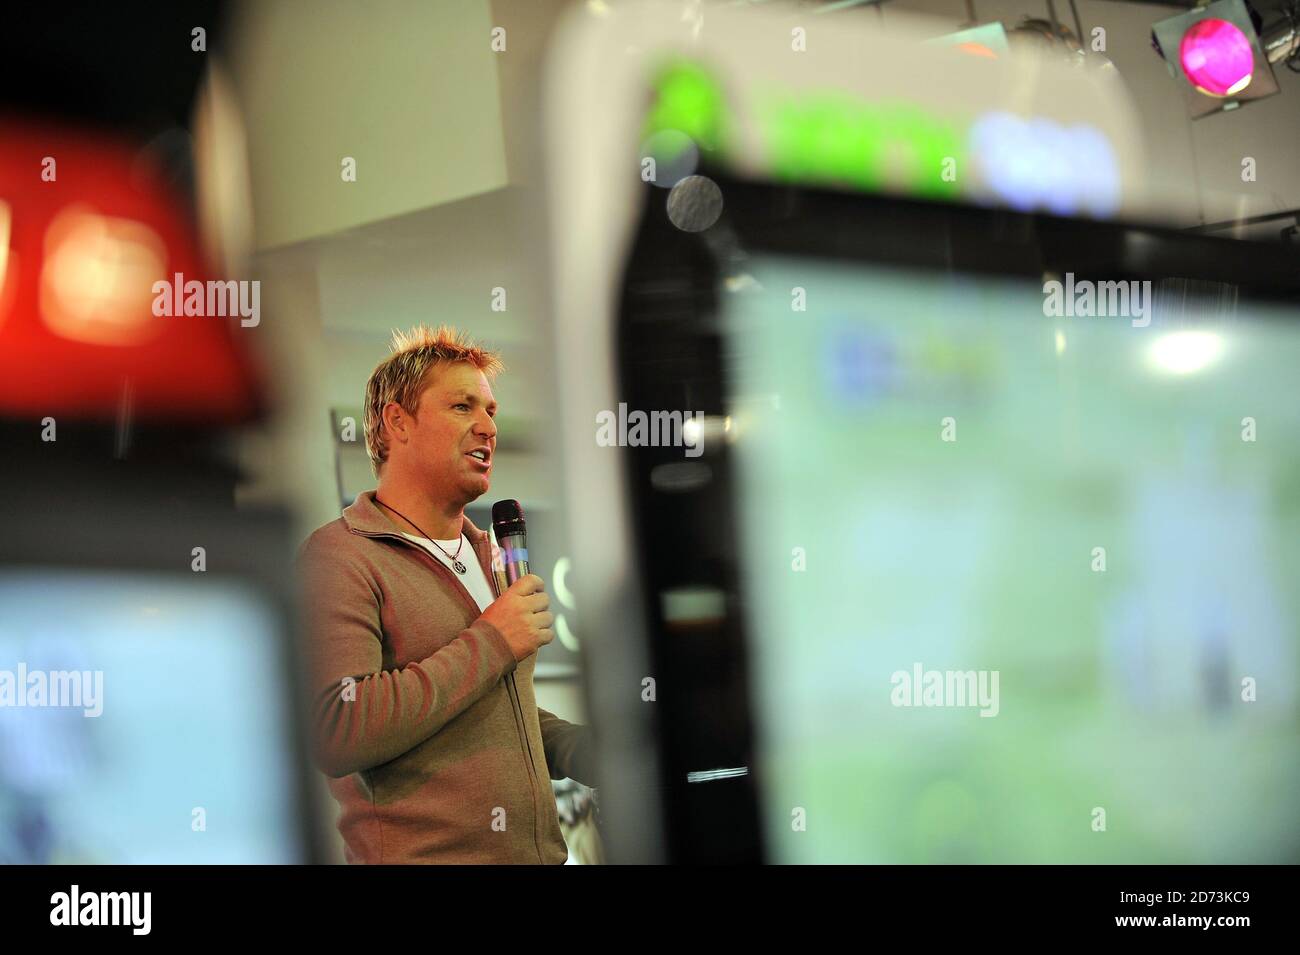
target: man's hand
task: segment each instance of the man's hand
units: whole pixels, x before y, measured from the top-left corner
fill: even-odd
[[[514,653],[516,661],[520,661],[554,639],[553,625],[554,617],[548,610],[549,600],[540,577],[530,574],[518,578],[480,617],[491,624],[504,635]]]

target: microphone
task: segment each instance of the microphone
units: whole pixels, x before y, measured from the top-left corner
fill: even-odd
[[[529,573],[526,528],[522,506],[515,500],[508,499],[495,502],[492,511],[492,526],[501,554],[507,586],[511,585],[521,577]]]

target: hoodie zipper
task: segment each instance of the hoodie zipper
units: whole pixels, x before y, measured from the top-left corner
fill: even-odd
[[[540,862],[544,861],[537,835],[541,824],[538,803],[538,788],[541,782],[536,779],[535,761],[523,716],[518,687],[515,678],[515,670],[507,676],[514,689],[514,703],[517,714],[517,725],[523,734],[528,756],[529,776],[533,794],[534,824],[534,840]],[[489,565],[488,579],[495,595],[498,599],[501,594],[495,574]]]
[[[538,801],[538,787],[534,757],[524,721],[520,699],[514,671],[507,675],[508,697],[511,701],[517,732],[522,735],[527,757],[527,767],[534,814],[533,826],[535,847],[540,862],[544,862],[539,840],[540,816]],[[454,588],[475,612],[481,615],[481,611],[473,597],[449,569],[424,548],[408,538],[391,532],[368,532],[355,529],[354,533],[371,538],[391,538],[413,548],[436,567],[441,574],[452,582]],[[496,599],[502,595],[490,566],[487,575]],[[475,556],[478,561],[478,553],[476,548]]]

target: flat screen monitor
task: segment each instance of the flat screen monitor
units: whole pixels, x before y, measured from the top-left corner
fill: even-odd
[[[306,859],[291,694],[282,676],[285,630],[280,614],[262,590],[239,578],[91,568],[5,565],[0,568],[0,862],[101,864],[286,863]]]
[[[1300,325],[1278,307],[1248,305],[1194,324],[1168,295],[1146,315],[1056,316],[1041,283],[784,255],[756,255],[746,265],[747,291],[723,296],[744,605],[766,844],[774,862],[1171,863],[1285,862],[1300,859],[1300,830],[1291,795],[1300,783],[1300,724],[1296,721],[1300,599],[1300,403],[1294,399]],[[790,308],[795,288],[804,290],[805,309]]]
[[[1226,863],[1300,860],[1300,827],[1289,796],[1300,783],[1300,604],[1294,583],[1300,560],[1300,404],[1295,401],[1295,368],[1300,367],[1299,274],[1294,251],[1139,224],[1090,221],[737,180],[710,169],[725,203],[719,222],[700,234],[675,229],[660,197],[648,192],[622,282],[618,344],[619,400],[636,409],[683,409],[703,416],[703,449],[628,447],[626,483],[652,669],[661,691],[650,718],[658,742],[668,857],[678,861],[1030,863]]]

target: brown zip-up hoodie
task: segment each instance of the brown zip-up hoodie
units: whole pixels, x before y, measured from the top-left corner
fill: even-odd
[[[568,858],[550,780],[570,777],[592,785],[591,745],[586,726],[573,725],[536,706],[532,682],[536,653],[518,662],[501,632],[481,618],[478,605],[453,572],[390,525],[367,490],[334,521],[316,530],[303,544],[297,557],[303,584],[317,757],[341,810],[339,825],[349,863],[563,863]],[[498,597],[490,566],[490,537],[465,518],[463,530]]]

